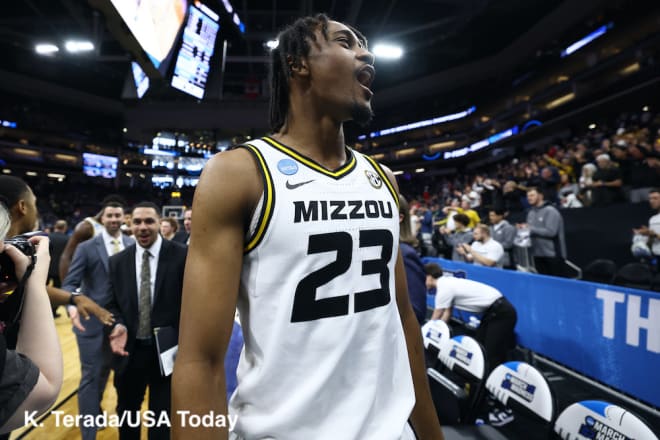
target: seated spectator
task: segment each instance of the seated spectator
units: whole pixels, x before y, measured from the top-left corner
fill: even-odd
[[[467,262],[472,262],[476,265],[495,267],[502,267],[502,260],[504,253],[502,245],[498,242],[491,238],[489,227],[483,224],[479,224],[474,228],[473,233],[474,242],[471,245],[466,243],[457,248],[458,253],[462,255]]]
[[[643,235],[648,237],[648,245],[652,255],[656,257],[660,257],[660,188],[653,188],[648,195],[648,200],[651,208],[657,213],[649,219],[649,225],[632,230],[636,234]]]
[[[46,288],[50,257],[48,252],[49,240],[45,237],[34,237],[29,240],[36,248],[36,261],[33,271],[29,274],[30,259],[13,246],[4,244],[4,240],[10,224],[9,213],[4,203],[0,203],[0,253],[5,253],[14,263],[19,284],[12,293],[17,295],[24,281],[24,301],[16,350],[7,350],[4,335],[0,333],[0,432],[5,433],[25,425],[26,413],[36,411],[38,415],[42,414],[53,404],[59,393],[63,379],[62,356]],[[6,290],[11,287],[4,283],[0,283],[0,288]],[[27,272],[27,281],[22,280]],[[2,291],[3,300],[7,292]]]
[[[491,225],[490,232],[492,238],[501,244],[504,251],[501,262],[502,266],[506,268],[510,268],[513,267],[512,251],[514,240],[516,236],[516,228],[505,219],[505,211],[501,208],[491,208],[489,211],[489,220]]]
[[[470,222],[469,218],[464,214],[457,214],[453,216],[455,227],[453,233],[444,227],[440,227],[440,231],[443,236],[446,243],[452,247],[452,260],[457,261],[466,261],[464,257],[458,251],[459,246],[465,243],[470,243],[472,240],[472,231],[468,226]]]

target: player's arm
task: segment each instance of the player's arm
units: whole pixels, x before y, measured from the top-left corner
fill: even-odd
[[[395,278],[396,300],[406,340],[409,360],[412,375],[416,401],[410,419],[418,438],[422,440],[437,439],[444,439],[434,405],[432,401],[429,385],[426,373],[421,330],[409,300],[405,270],[401,254],[399,250],[395,270]],[[383,168],[398,195],[398,186],[394,177],[390,170],[384,167]]]
[[[61,280],[65,279],[69,269],[75,250],[80,243],[92,238],[93,234],[93,227],[88,221],[82,221],[77,225],[69,239],[60,257],[59,268],[59,275]]]
[[[185,411],[202,416],[212,411],[218,415],[227,415],[227,410],[224,359],[232,330],[239,287],[243,256],[245,226],[263,190],[260,176],[249,152],[239,149],[218,154],[207,163],[196,190],[193,205],[195,220],[186,262],[180,323],[179,348],[175,364],[172,382],[172,439],[227,439],[227,429],[195,428],[182,425],[178,412]]]

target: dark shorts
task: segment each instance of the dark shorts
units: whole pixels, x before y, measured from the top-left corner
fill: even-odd
[[[12,350],[7,350],[4,370],[0,382],[0,426],[4,425],[27,397],[37,383],[39,376],[39,369],[31,360],[23,355]]]

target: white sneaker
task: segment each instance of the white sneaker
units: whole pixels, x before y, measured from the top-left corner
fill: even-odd
[[[507,424],[513,422],[514,418],[512,411],[509,409],[499,410],[501,409],[494,409],[488,413],[488,424],[497,427],[503,426]]]

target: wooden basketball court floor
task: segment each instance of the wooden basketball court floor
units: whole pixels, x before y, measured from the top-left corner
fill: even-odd
[[[9,439],[14,440],[22,439],[29,440],[81,440],[81,434],[77,427],[63,427],[63,416],[60,416],[60,426],[56,425],[57,419],[52,411],[61,411],[65,414],[78,415],[77,391],[79,384],[81,372],[77,343],[69,320],[64,309],[60,307],[59,311],[61,316],[55,320],[56,328],[58,333],[63,355],[63,383],[61,391],[54,406],[38,420],[38,424],[43,424],[43,426],[31,428],[27,427],[14,431]],[[101,405],[103,410],[109,414],[116,414],[116,394],[113,384],[113,377],[111,373]],[[97,440],[117,440],[119,436],[117,428],[108,427],[97,432]],[[147,429],[143,426],[141,438],[147,440]],[[143,410],[147,410],[146,397],[143,406]]]

